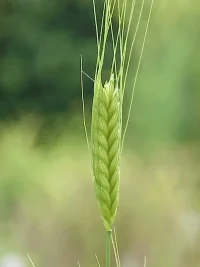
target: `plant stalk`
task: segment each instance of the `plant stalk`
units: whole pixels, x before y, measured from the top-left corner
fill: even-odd
[[[106,267],[110,267],[111,265],[111,236],[112,232],[111,231],[107,231],[107,235],[106,248]]]

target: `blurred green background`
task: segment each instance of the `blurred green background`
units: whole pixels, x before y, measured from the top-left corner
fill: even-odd
[[[28,252],[37,267],[76,266],[78,260],[82,266],[96,266],[95,253],[104,267],[105,237],[94,194],[89,156],[83,128],[80,79],[80,53],[83,57],[84,71],[94,78],[96,44],[92,0],[0,0],[0,7],[0,243],[0,267],[11,267],[12,255],[20,255],[26,266],[30,266],[25,254]],[[147,255],[147,267],[195,267],[200,265],[200,81],[200,55],[199,51],[200,37],[200,0],[156,0],[154,7],[143,59],[138,79],[130,122],[126,138],[122,161],[120,203],[116,223],[116,227],[122,266],[127,267],[143,267],[144,255]],[[134,48],[124,106],[124,121],[126,116],[149,9],[150,1],[146,0],[138,37]],[[93,90],[93,82],[84,76],[84,86],[87,121],[89,127]],[[102,1],[96,1],[99,21],[101,15]],[[136,20],[142,2],[138,0],[136,6]],[[106,63],[105,72],[110,69]]]

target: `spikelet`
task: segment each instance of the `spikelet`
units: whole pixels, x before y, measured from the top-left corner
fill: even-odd
[[[120,160],[121,129],[121,107],[120,94],[118,88],[115,87],[113,74],[110,79],[103,87],[100,80],[96,85],[92,111],[92,129],[91,133],[92,149],[92,163],[96,196],[100,209],[101,215],[103,219],[106,230],[111,231],[116,214],[119,198]]]

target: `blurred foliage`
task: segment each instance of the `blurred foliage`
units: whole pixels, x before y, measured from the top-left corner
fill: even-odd
[[[155,2],[153,13],[142,63],[135,93],[135,98],[131,120],[129,135],[130,142],[137,146],[137,142],[146,146],[151,143],[159,143],[194,142],[199,141],[200,133],[200,112],[199,107],[200,91],[199,87],[200,83],[200,78],[198,74],[200,70],[199,59],[199,50],[200,26],[198,22],[200,13],[200,5],[198,1],[193,1],[192,6],[190,1],[167,1],[163,0]],[[134,71],[136,68],[139,55],[146,22],[147,13],[145,13],[140,28],[136,44],[135,57],[130,73],[126,100],[129,101],[133,82]]]
[[[28,1],[8,1],[6,0],[1,3],[1,23],[0,34],[1,38],[0,51],[0,92],[1,106],[0,115],[2,119],[13,118],[18,118],[25,113],[35,113],[41,115],[62,115],[73,108],[76,102],[80,103],[80,53],[84,58],[84,68],[93,76],[96,50],[94,25],[93,24],[93,11],[91,7],[87,2],[75,1],[56,1],[52,0]],[[91,89],[91,83],[86,80],[86,96]]]
[[[84,63],[84,69],[92,78],[94,75],[96,50],[95,31],[93,14],[92,1],[70,0],[36,0],[32,1],[18,0],[2,0],[0,6],[0,96],[0,118],[3,120],[19,118],[25,114],[33,114],[45,118],[43,122],[45,128],[47,124],[52,129],[56,121],[62,125],[64,117],[65,125],[73,113],[81,113],[80,83],[80,53],[83,57]],[[133,123],[135,140],[148,143],[153,139],[163,141],[188,141],[196,140],[200,137],[199,86],[199,58],[198,47],[200,32],[200,27],[198,22],[200,11],[200,5],[198,0],[194,0],[192,6],[190,1],[171,1],[162,0],[155,3],[142,65],[135,94],[134,111],[131,119]],[[125,102],[125,108],[129,102],[136,67],[147,18],[150,1],[147,1],[133,54],[133,58]],[[84,80],[85,96],[89,114],[91,103],[93,84],[86,76]],[[142,2],[138,0],[132,29],[134,33],[138,13]],[[101,21],[102,2],[97,0],[98,21]]]
[[[81,109],[80,74],[80,53],[83,57],[84,71],[93,77],[95,68],[96,42],[92,4],[92,0],[0,0],[0,117],[1,121],[0,130],[0,265],[2,255],[7,252],[29,253],[36,266],[72,266],[79,260],[82,266],[92,266],[96,265],[94,254],[97,253],[103,267],[105,238],[95,199],[90,169],[90,162],[84,137]],[[151,267],[195,267],[200,265],[200,170],[199,166],[200,154],[199,144],[200,130],[200,79],[199,50],[200,26],[199,22],[200,4],[199,0],[158,0],[155,4],[142,63],[135,92],[135,97],[122,160],[120,205],[116,223],[122,267],[143,265],[144,255],[147,255],[147,265]],[[135,73],[146,23],[150,1],[145,1],[145,9],[133,53],[124,106],[126,118]],[[93,82],[84,76],[84,83],[87,117],[90,117]],[[98,21],[102,8],[102,1],[97,1]],[[137,0],[136,13],[138,15],[141,1]],[[108,54],[105,71],[106,76],[110,54]],[[111,41],[108,47],[108,53],[111,48]],[[46,143],[46,147],[37,145]],[[132,33],[135,28],[133,22]]]
[[[59,142],[48,150],[39,148],[34,145],[37,134],[37,129],[32,122],[23,121],[20,125],[8,127],[1,136],[0,149],[0,236],[1,240],[0,251],[0,260],[4,252],[17,252],[24,256],[28,251],[37,266],[70,266],[80,261],[81,265],[92,266],[96,265],[94,256],[96,252],[102,265],[104,264],[104,255],[105,239],[103,226],[94,194],[94,190],[90,170],[90,161],[86,146],[74,133],[74,142],[70,138],[69,133],[65,132]],[[151,157],[145,159],[132,152],[124,151],[122,165],[121,194],[116,226],[122,266],[137,266],[137,262],[142,263],[145,255],[147,255],[148,265],[157,267],[161,265],[173,267],[185,266],[196,267],[200,262],[199,254],[200,236],[200,195],[196,187],[199,177],[200,169],[193,150],[186,147],[174,147],[174,149],[152,152]]]

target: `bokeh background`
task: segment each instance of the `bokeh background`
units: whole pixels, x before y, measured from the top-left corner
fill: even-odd
[[[80,54],[82,55],[84,71],[94,78],[96,44],[92,0],[0,0],[0,267],[23,267],[31,266],[26,256],[28,252],[37,267],[76,266],[78,260],[82,266],[96,266],[95,253],[103,267],[105,262],[105,234],[96,203],[92,182],[90,162],[83,128],[80,77]],[[122,162],[120,203],[117,216],[116,228],[121,261],[123,267],[143,267],[144,255],[147,255],[147,267],[195,267],[200,265],[200,66],[199,46],[200,42],[200,0],[156,0],[154,6],[144,55],[138,79],[130,122],[125,142]],[[137,40],[134,47],[124,105],[125,121],[133,83],[149,8],[150,1],[146,0]],[[88,128],[90,124],[93,82],[84,76],[84,86],[87,122]],[[96,0],[98,16],[101,17],[102,1]],[[141,1],[137,0],[135,21],[140,9]],[[105,64],[105,71],[109,71],[109,65]],[[130,32],[134,33],[134,25]]]

